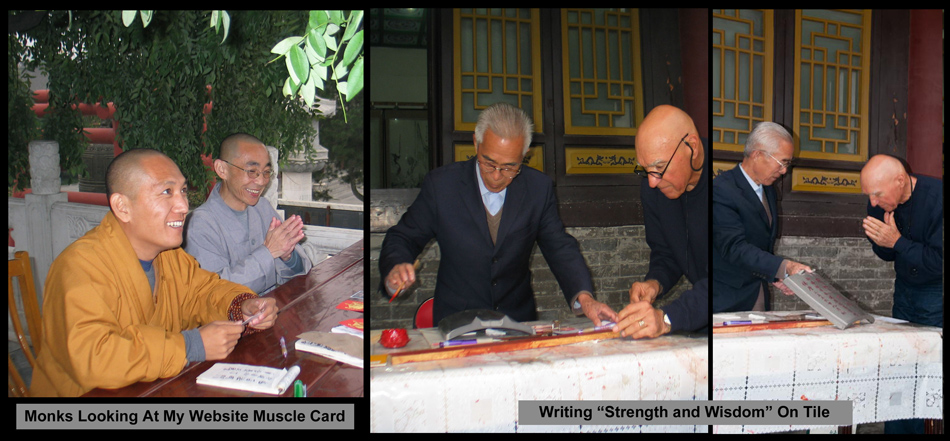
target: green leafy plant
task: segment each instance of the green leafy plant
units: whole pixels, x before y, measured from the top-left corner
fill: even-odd
[[[364,183],[364,152],[363,125],[345,121],[342,116],[343,112],[337,112],[337,114],[321,122],[320,131],[320,143],[328,149],[329,163],[327,167],[320,171],[314,173],[314,180],[319,181],[323,179],[338,179],[345,183],[349,184],[352,192],[359,200],[363,200],[363,195],[360,190]],[[347,112],[352,120],[362,120],[364,107],[362,97],[358,95],[355,99],[344,103]]]
[[[19,55],[22,51],[22,43],[12,35],[8,35],[8,171],[8,188],[12,191],[18,191],[29,186],[27,144],[39,136],[37,117],[31,109],[33,102],[29,84],[31,76],[25,72],[20,72],[19,65],[21,59]]]
[[[289,30],[305,26],[307,17],[299,12],[259,11],[211,12],[203,11],[49,11],[42,14],[32,27],[17,30],[17,54],[29,68],[41,68],[48,74],[52,108],[67,109],[75,103],[114,103],[117,126],[117,140],[123,149],[147,147],[162,151],[174,159],[195,191],[192,204],[201,203],[213,176],[203,164],[202,155],[217,156],[221,140],[230,133],[240,131],[256,134],[265,144],[277,147],[283,159],[308,147],[316,134],[311,122],[318,113],[297,99],[280,94],[284,74],[280,66],[268,64],[273,41],[281,41],[289,35]],[[63,146],[61,141],[62,166],[66,171],[81,163],[82,147]]]
[[[309,107],[313,105],[317,90],[324,90],[326,81],[334,82],[342,103],[349,101],[363,89],[364,64],[363,49],[362,10],[355,10],[346,15],[344,11],[310,11],[308,22],[303,36],[293,36],[283,39],[272,48],[270,52],[280,55],[274,61],[285,58],[288,76],[284,83],[282,91],[284,95],[291,96],[299,95]],[[341,106],[346,121],[345,106]]]

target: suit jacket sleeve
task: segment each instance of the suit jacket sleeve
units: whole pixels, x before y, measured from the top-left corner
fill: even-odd
[[[379,263],[381,280],[380,285],[380,290],[388,299],[389,295],[385,288],[385,278],[396,265],[402,263],[412,263],[431,239],[435,238],[437,234],[438,211],[432,173],[428,173],[424,180],[417,198],[408,208],[398,223],[388,230],[380,250]]]
[[[713,186],[713,241],[714,249],[729,263],[749,269],[756,276],[772,282],[783,259],[753,244],[748,241],[742,217],[751,217],[758,216],[758,212],[751,212],[741,207],[742,196],[736,187],[718,186]]]
[[[703,278],[672,302],[664,307],[663,311],[669,316],[671,324],[671,332],[680,330],[693,331],[700,329],[708,325],[709,316],[708,313],[708,278]]]
[[[557,203],[552,181],[548,180],[546,187],[545,202],[541,216],[537,239],[538,246],[562,290],[569,307],[573,308],[572,301],[577,294],[582,291],[589,291],[593,296],[593,286],[589,270],[580,251],[577,240],[566,232],[557,212]]]

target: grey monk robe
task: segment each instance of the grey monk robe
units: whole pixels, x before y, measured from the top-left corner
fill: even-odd
[[[290,260],[286,262],[279,258],[274,258],[263,244],[272,218],[279,216],[266,199],[240,213],[232,209],[220,197],[221,182],[217,182],[207,201],[192,212],[186,224],[185,251],[194,256],[203,269],[217,273],[224,279],[245,285],[259,294],[264,294],[297,275],[307,273],[313,266],[301,247],[298,243]]]

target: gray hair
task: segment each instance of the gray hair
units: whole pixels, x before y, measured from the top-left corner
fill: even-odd
[[[773,122],[762,122],[756,125],[746,140],[744,152],[744,157],[750,157],[753,151],[758,150],[763,150],[771,154],[775,152],[778,148],[779,141],[784,140],[790,143],[794,143],[792,137],[788,131],[782,126]]]
[[[506,103],[497,103],[488,107],[481,112],[478,118],[475,130],[475,138],[478,145],[483,142],[485,130],[489,129],[496,135],[505,139],[510,139],[523,136],[524,145],[522,155],[526,154],[532,139],[534,127],[530,117],[521,109]]]

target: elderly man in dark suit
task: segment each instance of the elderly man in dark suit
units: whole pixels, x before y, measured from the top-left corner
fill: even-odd
[[[787,275],[813,270],[806,265],[774,255],[773,246],[777,234],[776,203],[776,191],[772,184],[788,170],[793,154],[792,136],[780,125],[768,121],[757,125],[750,134],[746,142],[743,161],[733,169],[724,172],[713,180],[713,312],[740,311],[762,311],[771,309],[766,282],[773,282],[787,295],[792,293],[781,282]]]
[[[565,232],[557,211],[557,204],[552,180],[541,172],[521,165],[532,137],[533,124],[522,110],[506,104],[494,104],[480,114],[473,137],[476,147],[476,158],[447,165],[427,173],[417,198],[397,224],[388,231],[380,252],[379,262],[384,292],[391,296],[398,290],[415,282],[415,272],[411,264],[433,237],[438,241],[441,257],[434,296],[433,315],[434,324],[452,313],[474,309],[487,309],[499,311],[518,321],[536,320],[537,315],[528,265],[533,246],[536,242],[559,284],[568,304],[576,314],[582,312],[598,326],[605,318],[616,322],[616,312],[594,299],[592,281],[576,240]]]

